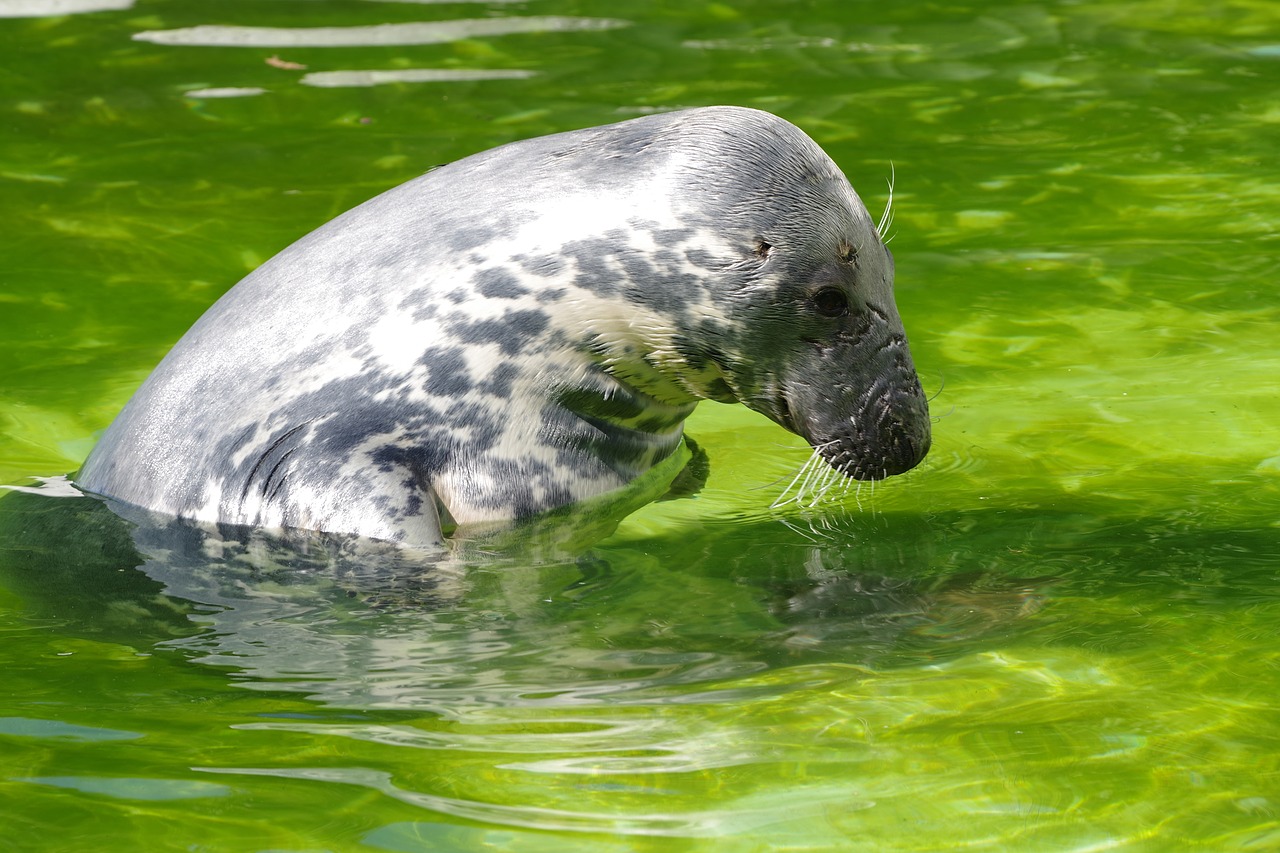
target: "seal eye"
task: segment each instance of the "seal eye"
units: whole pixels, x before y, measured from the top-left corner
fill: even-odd
[[[815,308],[820,315],[826,317],[838,317],[846,314],[849,306],[848,298],[844,291],[835,287],[823,287],[813,295],[812,300]]]

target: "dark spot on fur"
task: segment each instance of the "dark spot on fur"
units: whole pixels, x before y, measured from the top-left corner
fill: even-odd
[[[506,427],[503,412],[483,403],[467,402],[450,408],[443,419],[449,426],[466,429],[469,436],[467,446],[469,452],[487,451],[494,445]]]
[[[457,347],[438,347],[426,350],[419,361],[429,369],[424,389],[433,396],[457,397],[467,393],[474,385],[470,376],[463,350]]]
[[[250,443],[259,430],[257,424],[251,424],[242,430],[223,439],[219,445],[219,458],[229,458],[236,455]]]
[[[615,132],[610,134],[603,146],[603,156],[610,158],[633,157],[643,152],[653,145],[655,141],[655,135],[646,128],[638,127],[634,125],[620,125]]]
[[[512,356],[521,353],[527,344],[539,337],[551,322],[548,315],[539,309],[508,311],[502,317],[475,321],[457,320],[449,325],[448,332],[458,341],[468,344],[496,343],[505,355]]]
[[[672,345],[683,361],[691,368],[696,371],[702,371],[712,359],[685,334],[678,334],[672,337]]]
[[[438,307],[432,303],[421,308],[415,310],[412,315],[413,319],[418,322],[424,321],[433,317],[438,313]]]
[[[610,264],[611,256],[616,250],[616,242],[605,238],[591,238],[569,243],[562,247],[562,253],[576,262],[576,274],[573,280],[574,286],[594,292],[602,296],[612,296],[618,293],[622,276],[617,268],[616,264]]]
[[[691,228],[668,228],[654,227],[651,232],[656,244],[664,247],[673,248],[692,239],[694,232]]]
[[[485,393],[497,398],[506,399],[511,398],[513,382],[520,373],[520,368],[515,364],[508,362],[504,362],[493,368],[488,378],[478,383],[476,387]]]
[[[720,268],[724,265],[722,261],[706,249],[697,247],[693,247],[686,250],[685,255],[685,260],[690,264],[700,269],[707,270],[716,270]]]
[[[511,299],[526,295],[530,292],[528,288],[524,287],[515,276],[505,270],[497,269],[485,269],[477,273],[475,277],[480,295],[486,298],[494,298]]]
[[[448,247],[455,252],[463,252],[481,246],[499,238],[499,232],[492,228],[473,224],[468,226],[455,223],[452,233],[448,241]]]

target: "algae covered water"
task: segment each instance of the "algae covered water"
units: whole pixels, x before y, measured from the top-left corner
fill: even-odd
[[[1070,850],[1269,849],[1280,844],[1280,351],[1276,350],[1280,8],[1265,2],[958,3],[642,3],[172,2],[0,0],[0,190],[7,226],[0,240],[0,482],[21,486],[74,471],[125,400],[193,320],[244,273],[332,216],[431,167],[504,142],[668,109],[726,102],[768,109],[800,125],[835,158],[877,216],[892,193],[897,299],[934,414],[934,449],[919,470],[818,504],[770,507],[809,455],[801,441],[743,408],[703,403],[687,427],[709,458],[710,478],[697,496],[647,505],[595,546],[575,555],[477,554],[417,578],[384,553],[337,572],[320,552],[282,554],[257,541],[216,549],[170,530],[126,526],[98,502],[16,492],[0,498],[0,847],[16,850]]]

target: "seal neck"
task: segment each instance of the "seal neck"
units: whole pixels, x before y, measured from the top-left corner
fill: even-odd
[[[576,421],[564,433],[565,442],[585,451],[628,480],[646,471],[673,452],[681,441],[683,422],[696,406],[696,399],[673,405],[656,398],[597,367],[572,386],[560,389],[556,395],[558,405]]]

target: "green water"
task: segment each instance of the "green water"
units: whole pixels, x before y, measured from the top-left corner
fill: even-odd
[[[921,469],[817,507],[768,508],[807,456],[801,441],[743,409],[704,403],[688,427],[711,457],[711,478],[699,497],[649,505],[579,560],[471,560],[425,590],[372,588],[225,563],[193,569],[142,555],[96,503],[14,494],[0,501],[0,849],[17,851],[858,850],[1259,850],[1280,848],[1280,415],[1277,284],[1280,267],[1280,7],[1269,0],[948,4],[921,2],[468,3],[116,0],[117,9],[59,17],[0,17],[0,483],[72,472],[132,391],[191,322],[246,271],[337,213],[432,166],[510,140],[684,106],[732,102],[771,110],[801,125],[838,161],[878,216],[893,175],[898,302],[935,415],[933,452]],[[476,34],[395,46],[204,46],[133,34],[199,26],[330,27],[533,16],[549,31]],[[322,72],[424,69],[500,72],[489,79],[337,86]],[[264,89],[228,98],[184,94],[218,88]],[[0,0],[0,16],[38,4]]]

